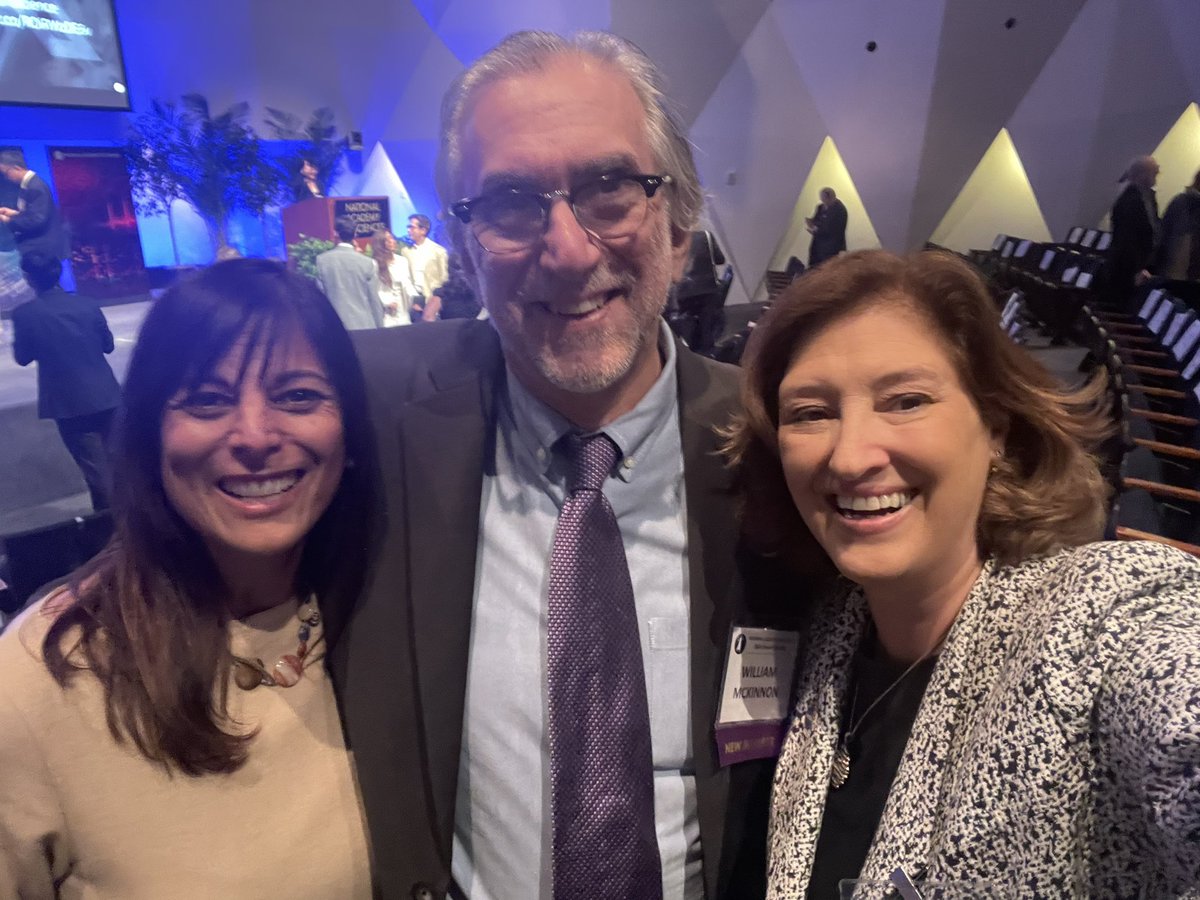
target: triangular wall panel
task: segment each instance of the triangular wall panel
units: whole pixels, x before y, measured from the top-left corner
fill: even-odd
[[[762,281],[773,251],[790,223],[795,198],[827,132],[781,36],[772,11],[767,11],[691,129],[697,165],[710,200],[708,213],[736,274],[730,293],[730,303],[765,295]],[[763,172],[774,173],[770,179],[760,177]]]
[[[1095,219],[1083,211],[1081,202],[1089,161],[1094,154],[1095,138],[1102,112],[1103,92],[1107,61],[1117,21],[1117,0],[1093,0],[1087,3],[1011,118],[1008,129],[1025,165],[1034,193],[1039,197],[1051,233],[1061,239],[1072,226]],[[1100,199],[1101,207],[1112,202],[1114,191],[1109,188]]]
[[[1200,108],[1193,102],[1184,111],[1168,132],[1151,152],[1160,168],[1156,189],[1158,210],[1161,215],[1174,196],[1191,185],[1200,167]],[[1111,224],[1110,211],[1106,210],[1097,227],[1108,229]]]
[[[391,228],[394,234],[403,235],[408,216],[417,211],[404,184],[382,144],[376,143],[364,165],[357,193],[362,196],[385,196],[389,198],[389,208]]]
[[[936,56],[927,49],[939,45],[944,3],[940,0],[911,4],[880,0],[847,3],[839,0],[784,0],[776,3],[777,21],[799,70],[854,180],[866,206],[872,210],[884,244],[904,246],[925,138],[924,124],[932,96]],[[876,41],[875,52],[865,50],[868,40]]]
[[[1170,24],[1156,5],[1138,0],[1118,0],[1118,12],[1102,90],[1101,112],[1094,134],[1090,164],[1087,168],[1080,198],[1080,221],[1093,221],[1109,209],[1118,190],[1117,180],[1132,157],[1152,153],[1154,147],[1177,120],[1182,110],[1196,98],[1188,94],[1182,68],[1172,52],[1168,52]]]
[[[770,267],[774,270],[785,270],[789,257],[794,255],[807,263],[811,237],[805,225],[805,219],[812,216],[819,201],[820,190],[831,187],[847,209],[847,223],[846,240],[848,250],[853,250],[880,247],[880,241],[851,175],[832,138],[826,137],[796,201],[789,230],[775,252]]]
[[[710,100],[723,77],[736,65],[750,35],[754,33],[764,14],[771,6],[771,0],[686,0],[686,4],[656,0],[612,0],[612,31],[635,42],[659,66],[665,77],[671,100],[685,125],[691,126]]]
[[[961,253],[977,248],[990,248],[997,232],[1039,241],[1050,241],[1051,236],[1015,147],[1007,130],[1001,129],[968,179],[963,189],[933,233],[932,242]]]
[[[433,219],[433,231],[431,235],[438,243],[443,243],[443,226],[437,214],[442,204],[436,193],[432,176],[437,150],[436,141],[386,141],[383,145],[389,159],[404,183],[415,212],[423,213]]]
[[[1000,128],[1004,127],[1073,22],[1085,0],[1007,0],[1002,6],[994,3],[948,3],[938,53],[936,84],[928,115],[924,150],[908,236],[908,246],[918,246],[925,241]],[[1004,27],[1009,17],[1016,21],[1012,28]]]
[[[1153,149],[1153,154],[1160,167],[1157,188],[1160,212],[1164,211],[1170,198],[1192,184],[1200,165],[1200,106],[1191,102],[1161,142]]]
[[[1197,36],[1200,36],[1200,4],[1194,0],[1156,0],[1160,15],[1167,23],[1168,47],[1183,74],[1187,88],[1194,99],[1200,100],[1200,55],[1197,51]]]

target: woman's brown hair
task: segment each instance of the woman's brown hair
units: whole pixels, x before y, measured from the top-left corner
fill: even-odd
[[[390,263],[394,260],[395,252],[387,247],[387,239],[391,234],[390,229],[381,225],[375,229],[370,239],[370,245],[372,252],[372,257],[376,264],[381,284],[387,289],[391,289],[393,285],[390,270]]]
[[[248,259],[220,263],[170,288],[154,305],[142,326],[124,385],[113,459],[113,538],[104,551],[71,578],[71,599],[50,627],[42,648],[48,670],[64,687],[85,668],[104,687],[106,720],[115,740],[130,740],[145,758],[190,775],[234,771],[244,762],[252,735],[239,730],[229,718],[226,703],[232,659],[225,630],[230,618],[225,588],[201,537],[180,517],[167,498],[161,480],[161,424],[165,407],[179,389],[201,383],[240,339],[270,354],[275,341],[294,327],[312,344],[335,390],[341,411],[348,465],[330,504],[306,538],[294,587],[298,595],[316,594],[325,612],[353,603],[360,591],[377,527],[375,452],[364,381],[350,338],[330,303],[309,279],[290,273],[279,263]]]
[[[729,431],[725,452],[740,471],[743,487],[743,522],[748,540],[760,550],[777,554],[808,570],[831,565],[806,528],[790,496],[782,470],[777,443],[779,386],[798,353],[829,324],[870,304],[899,303],[922,315],[942,338],[962,384],[989,429],[1005,435],[1004,448],[988,480],[977,526],[979,552],[1007,564],[1099,538],[1105,520],[1107,488],[1092,452],[1111,430],[1102,378],[1075,390],[1064,388],[1024,350],[1014,344],[999,326],[999,311],[982,279],[966,262],[946,252],[930,251],[902,257],[879,249],[843,254],[795,280],[778,298],[752,334],[744,363],[741,414]]]

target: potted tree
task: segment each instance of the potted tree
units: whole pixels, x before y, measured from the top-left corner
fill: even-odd
[[[280,172],[265,155],[259,138],[248,122],[249,106],[243,101],[214,116],[205,97],[199,94],[185,94],[179,103],[155,101],[147,112],[135,117],[126,153],[136,199],[148,211],[168,211],[174,199],[181,199],[191,205],[204,221],[217,256],[228,247],[229,216],[238,208],[260,217],[268,205],[280,195],[283,187]]]

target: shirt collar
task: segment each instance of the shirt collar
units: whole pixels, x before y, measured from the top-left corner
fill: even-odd
[[[23,189],[27,188],[30,182],[32,181],[36,174],[33,170],[27,170],[24,175],[23,175],[19,186]]]
[[[666,321],[659,319],[658,348],[663,360],[663,368],[655,382],[634,408],[599,430],[616,443],[623,461],[617,470],[616,476],[627,482],[632,479],[638,458],[647,450],[666,422],[677,413],[676,345]],[[521,383],[506,364],[507,393],[515,438],[536,461],[540,471],[546,476],[554,462],[553,446],[566,434],[576,429],[566,418],[533,396]]]

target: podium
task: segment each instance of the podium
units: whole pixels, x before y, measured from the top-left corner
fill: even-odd
[[[308,238],[337,242],[338,238],[334,231],[334,220],[341,216],[348,216],[356,222],[355,244],[360,250],[365,247],[375,229],[381,226],[390,228],[389,198],[381,196],[366,196],[362,197],[338,197],[310,198],[291,205],[282,210],[285,245],[290,248],[294,244]],[[295,266],[289,249],[289,266]]]

